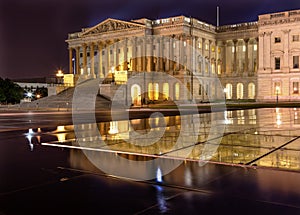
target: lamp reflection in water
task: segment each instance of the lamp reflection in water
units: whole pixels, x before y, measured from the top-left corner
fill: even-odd
[[[281,123],[282,125],[281,117],[280,108],[276,108],[276,123],[277,127],[280,127]]]
[[[157,203],[161,214],[162,213],[166,213],[168,210],[166,198],[163,193],[164,190],[162,189],[164,188],[158,185],[155,185],[155,186],[157,193],[156,192],[157,199]]]
[[[26,138],[28,139],[29,143],[30,151],[34,151],[33,150],[32,138],[34,137],[34,132],[32,128],[31,127],[28,131],[28,133],[26,133]]]
[[[160,183],[162,183],[163,179],[162,181],[162,173],[160,167],[158,167],[156,174],[156,181]]]

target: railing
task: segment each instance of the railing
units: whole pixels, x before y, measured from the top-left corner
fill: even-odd
[[[217,27],[217,32],[223,32],[235,30],[242,30],[258,28],[258,23],[256,22],[250,22],[246,23],[242,23],[238,24],[228,25]]]

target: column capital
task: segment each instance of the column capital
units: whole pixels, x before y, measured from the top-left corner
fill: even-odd
[[[281,31],[285,34],[288,34],[291,30],[290,29],[286,30],[287,29]]]
[[[233,39],[232,42],[233,40],[234,45],[236,45],[238,41],[237,39]]]
[[[250,39],[249,38],[245,38],[243,39],[245,43],[248,43]]]

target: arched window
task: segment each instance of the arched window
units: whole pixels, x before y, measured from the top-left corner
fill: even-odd
[[[225,96],[226,94],[226,99],[232,99],[232,84],[228,83],[227,85],[226,83]]]
[[[242,83],[238,83],[237,86],[237,99],[243,99],[243,84]]]
[[[163,98],[164,100],[168,100],[169,96],[169,84],[168,83],[164,83],[163,86]]]
[[[248,86],[248,98],[250,99],[254,99],[255,97],[255,84],[253,83],[249,83]]]
[[[154,93],[153,98],[154,100],[158,100],[159,96],[159,84],[157,83],[153,83],[153,87]]]
[[[150,83],[148,85],[148,96],[149,100],[153,100],[153,85],[154,84]]]
[[[132,103],[135,105],[141,105],[141,89],[139,85],[135,84],[131,87],[131,93]]]

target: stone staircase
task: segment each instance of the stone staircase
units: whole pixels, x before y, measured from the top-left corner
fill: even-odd
[[[75,107],[83,107],[84,110],[84,104],[90,104],[95,105],[95,110],[102,109],[106,109],[110,107],[111,101],[106,97],[99,95],[97,95],[95,100],[94,100],[97,89],[94,90],[95,94],[91,90],[91,86],[97,87],[96,82],[94,83],[92,82],[98,80],[90,80],[79,84],[75,87],[70,87],[56,95],[54,95],[36,100],[29,103],[24,103],[20,104],[20,108],[26,109],[37,109],[41,110],[43,109],[64,110],[62,109],[70,110]],[[79,98],[74,100],[73,98],[74,94]],[[73,104],[73,101],[77,102],[77,104]]]

